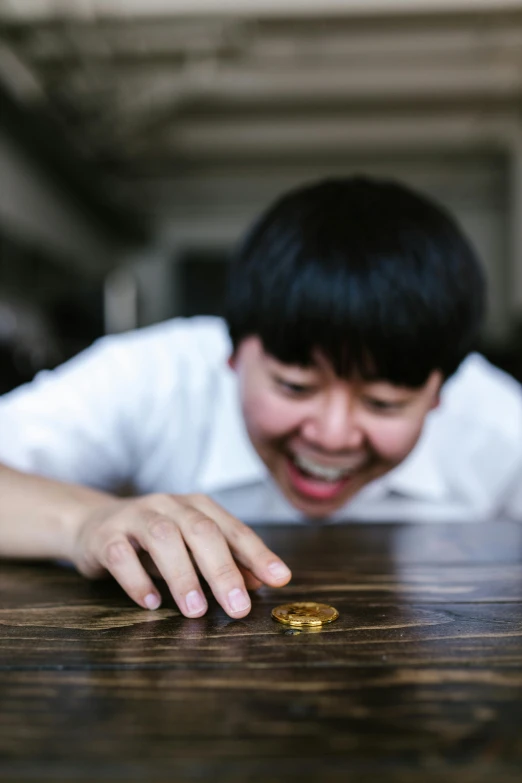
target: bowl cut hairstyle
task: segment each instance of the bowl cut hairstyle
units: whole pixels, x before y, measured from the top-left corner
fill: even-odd
[[[330,362],[339,378],[359,377],[366,381],[383,380],[399,386],[422,387],[433,370],[440,370],[445,379],[453,373],[467,354],[476,348],[485,307],[485,277],[473,249],[450,213],[430,199],[401,184],[391,181],[356,176],[322,181],[296,189],[282,196],[253,226],[238,249],[230,267],[225,313],[234,349],[248,336],[259,335],[266,352],[285,364],[312,367],[318,352]]]

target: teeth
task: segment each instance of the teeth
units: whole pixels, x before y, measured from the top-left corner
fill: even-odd
[[[297,466],[314,476],[321,479],[332,482],[336,481],[350,473],[350,471],[345,469],[337,469],[321,465],[299,455],[294,455],[294,460]]]

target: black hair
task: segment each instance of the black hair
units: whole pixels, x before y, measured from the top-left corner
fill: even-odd
[[[298,188],[281,197],[253,226],[231,262],[225,312],[234,349],[245,336],[258,335],[268,353],[284,363],[311,366],[318,349],[331,363],[339,377],[349,378],[357,374],[368,380],[386,380],[399,386],[421,387],[435,368],[448,378],[476,345],[485,307],[485,279],[476,255],[453,218],[440,206],[407,187],[394,182],[357,176],[328,180]]]

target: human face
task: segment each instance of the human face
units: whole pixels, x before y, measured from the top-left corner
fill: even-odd
[[[260,338],[253,336],[243,340],[229,363],[238,375],[241,405],[247,431],[254,447],[284,494],[295,508],[312,518],[326,517],[340,508],[364,486],[402,462],[417,443],[427,413],[438,404],[442,375],[434,370],[422,388],[399,387],[387,382],[367,382],[359,379],[345,380],[338,377],[329,363],[319,355],[313,367],[305,367],[283,364],[265,352]]]

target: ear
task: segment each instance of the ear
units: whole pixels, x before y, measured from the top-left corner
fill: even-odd
[[[228,366],[233,370],[235,371],[236,367],[236,363],[237,359],[236,354],[234,351],[229,357],[227,361]]]
[[[430,410],[434,410],[440,406],[440,391],[438,391],[434,396],[430,406]]]
[[[432,373],[427,383],[432,386],[432,397],[430,405],[429,410],[434,410],[440,406],[441,398],[440,398],[442,386],[444,381],[444,378],[440,370],[436,370],[432,372]]]

